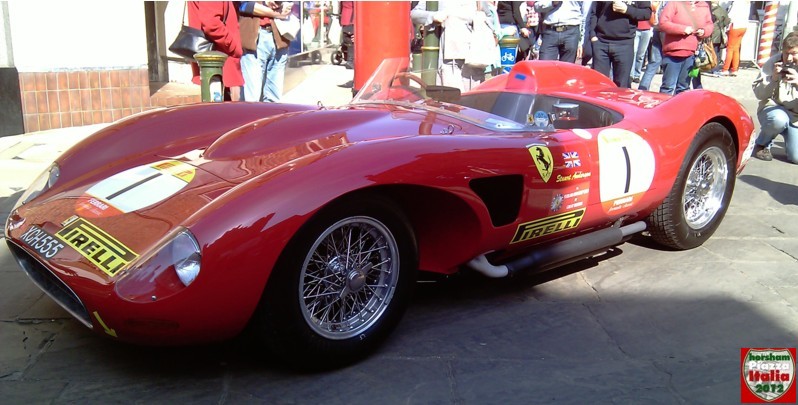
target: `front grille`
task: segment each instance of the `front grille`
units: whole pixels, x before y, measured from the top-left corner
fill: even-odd
[[[93,328],[88,312],[82,302],[73,291],[40,262],[23,249],[11,241],[7,240],[10,250],[21,267],[34,283],[73,316],[89,328]]]

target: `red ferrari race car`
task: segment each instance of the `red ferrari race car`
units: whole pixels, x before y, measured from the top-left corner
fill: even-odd
[[[182,344],[231,338],[248,326],[275,355],[302,367],[343,365],[366,355],[388,336],[403,314],[420,271],[446,274],[473,269],[491,277],[505,277],[520,271],[548,269],[605,251],[644,231],[662,245],[683,250],[701,245],[717,229],[728,207],[736,179],[752,152],[753,121],[735,99],[701,89],[671,96],[616,87],[609,79],[587,68],[560,62],[528,61],[468,92],[427,84],[434,75],[410,73],[407,59],[385,60],[350,104],[338,108],[264,103],[210,103],[155,110],[124,119],[98,132],[67,151],[25,192],[7,220],[4,233],[11,251],[31,280],[87,327],[118,340],[150,344]]]

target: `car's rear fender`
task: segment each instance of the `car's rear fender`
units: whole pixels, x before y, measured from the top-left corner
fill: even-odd
[[[695,90],[677,95],[638,118],[629,119],[646,121],[649,128],[664,127],[661,133],[672,134],[686,131],[691,132],[684,137],[681,142],[675,144],[674,149],[682,151],[681,158],[670,162],[674,170],[678,170],[686,152],[694,137],[700,128],[709,123],[716,122],[724,126],[731,134],[737,150],[737,163],[735,169],[739,173],[744,165],[744,152],[749,146],[754,126],[753,121],[742,105],[735,100],[723,94],[704,90]]]

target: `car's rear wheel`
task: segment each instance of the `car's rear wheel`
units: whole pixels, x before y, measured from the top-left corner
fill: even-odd
[[[717,123],[709,123],[699,130],[682,165],[675,183],[669,195],[649,217],[650,233],[654,240],[663,245],[677,249],[690,249],[701,245],[715,232],[726,212],[734,189],[735,177],[736,148],[731,135],[725,127]]]
[[[414,284],[417,265],[416,243],[407,220],[393,203],[381,198],[356,198],[327,208],[300,231],[283,254],[270,279],[256,318],[256,326],[273,353],[290,365],[304,369],[335,367],[356,361],[376,348],[397,324],[405,310]]]

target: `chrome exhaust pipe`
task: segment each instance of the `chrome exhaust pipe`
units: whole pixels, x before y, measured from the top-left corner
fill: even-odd
[[[523,270],[546,270],[557,267],[597,254],[623,242],[626,237],[644,231],[647,223],[639,221],[628,225],[604,229],[559,242],[531,252],[502,265],[495,265],[490,263],[484,253],[478,256],[467,263],[469,267],[491,278],[499,278],[509,276]]]

